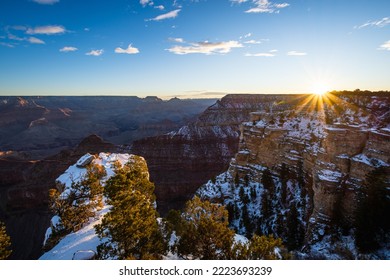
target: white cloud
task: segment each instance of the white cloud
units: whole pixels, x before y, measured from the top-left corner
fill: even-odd
[[[169,38],[168,40],[173,42],[180,43],[184,43],[184,39],[182,38]]]
[[[37,4],[51,5],[59,2],[59,0],[31,0],[34,2],[39,3]]]
[[[390,40],[382,44],[379,48],[381,50],[385,50],[390,51]]]
[[[91,50],[91,51],[86,53],[86,55],[93,56],[101,56],[104,52],[104,50],[102,49],[98,50]]]
[[[252,40],[248,40],[248,41],[243,42],[246,44],[261,44],[261,41]]]
[[[34,37],[19,37],[14,35],[10,33],[8,35],[8,39],[16,41],[26,41],[32,44],[44,44],[46,43],[42,40],[38,38]]]
[[[129,44],[127,48],[128,49],[125,49],[118,47],[115,49],[115,53],[124,54],[135,54],[139,53],[139,49],[134,47],[133,48],[131,44]]]
[[[379,20],[373,21],[369,21],[359,26],[356,26],[353,28],[358,29],[359,29],[367,27],[384,27],[390,24],[390,17],[385,17]]]
[[[66,32],[66,30],[63,26],[53,25],[50,25],[46,26],[40,26],[33,28],[28,28],[26,32],[26,33],[30,35],[39,34],[50,35],[61,34]]]
[[[18,41],[25,41],[26,39],[27,38],[22,38],[10,33],[8,35],[8,39]]]
[[[155,6],[153,7],[160,10],[164,10],[166,8],[162,5],[157,5],[159,6]]]
[[[145,7],[147,5],[151,6],[155,4],[154,3],[152,0],[141,0],[139,1],[141,5]]]
[[[14,48],[15,46],[11,44],[2,42],[0,42],[0,45],[5,46],[10,48]]]
[[[265,52],[267,53],[253,53],[255,54],[246,53],[245,56],[250,57],[274,57],[275,55],[276,54],[269,52]]]
[[[182,9],[178,9],[171,11],[167,13],[160,15],[154,18],[150,19],[152,21],[159,21],[167,19],[176,18],[181,10]]]
[[[240,48],[244,46],[240,43],[236,41],[235,41],[218,42],[214,43],[206,41],[205,42],[193,43],[191,43],[187,46],[179,46],[177,45],[167,49],[170,52],[181,55],[190,54],[196,54],[194,53],[210,55],[213,54],[225,54],[230,52],[234,48]]]
[[[295,51],[290,51],[286,54],[289,56],[306,56],[307,54],[308,53]]]
[[[35,37],[30,37],[26,40],[32,44],[44,44],[46,43],[42,40]]]
[[[78,48],[70,46],[66,46],[58,50],[61,52],[73,52],[78,50]]]
[[[231,0],[229,1],[235,3],[239,4],[249,1],[247,0]]]
[[[291,5],[288,3],[276,3],[266,0],[252,0],[252,2],[254,6],[244,12],[249,13],[279,13],[280,9],[286,8],[287,7]],[[248,1],[233,1],[239,3],[247,2]]]
[[[275,7],[279,9],[285,8],[289,6],[291,4],[286,3],[282,3],[280,4],[274,4],[274,8]]]

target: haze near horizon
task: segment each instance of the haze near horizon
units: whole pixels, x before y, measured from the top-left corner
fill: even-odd
[[[390,2],[375,0],[344,1],[328,0],[273,1],[265,0],[153,0],[82,1],[70,0],[3,0],[0,5],[0,95],[128,95],[190,98],[219,97],[228,93],[267,93],[274,94],[303,93],[319,93],[329,90],[353,90],[358,88],[372,90],[389,90],[388,65],[390,54],[390,38],[389,34],[390,18]]]

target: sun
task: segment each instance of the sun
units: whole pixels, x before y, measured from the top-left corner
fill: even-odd
[[[327,85],[323,84],[316,84],[312,86],[311,92],[317,95],[322,96],[326,94],[328,91],[329,93],[329,87]]]

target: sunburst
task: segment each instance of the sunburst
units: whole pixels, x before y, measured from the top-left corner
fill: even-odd
[[[320,84],[316,84],[312,86],[311,92],[317,95],[322,96],[326,94],[326,93],[329,92],[329,88],[330,89],[326,84],[322,84],[318,83]]]

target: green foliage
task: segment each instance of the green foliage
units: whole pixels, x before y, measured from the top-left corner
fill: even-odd
[[[12,252],[10,249],[11,243],[10,237],[7,235],[6,228],[4,223],[0,222],[0,260],[4,260],[8,258]]]
[[[269,198],[268,190],[264,189],[261,198],[261,212],[263,221],[264,221],[270,217],[271,211],[271,204],[270,206],[271,201]]]
[[[250,241],[249,246],[248,254],[248,258],[254,260],[274,260],[278,259],[278,256],[275,251],[276,248],[281,248],[282,246],[282,241],[280,238],[276,239],[271,235],[272,236],[262,236],[254,235]]]
[[[233,203],[230,203],[225,206],[227,211],[228,211],[228,222],[229,224],[233,221],[235,213],[234,214],[235,208]]]
[[[236,173],[235,176],[234,182],[236,186],[238,186],[240,181],[240,179],[238,173]]]
[[[233,247],[233,259],[244,260],[275,260],[287,257],[285,253],[285,249],[280,238],[275,239],[272,235],[268,236],[261,236],[254,234],[247,244],[240,243],[236,243]]]
[[[275,185],[272,178],[272,175],[269,169],[268,168],[264,170],[262,175],[261,182],[264,188],[264,189],[268,190],[269,197],[271,200],[274,196],[275,192]]]
[[[89,165],[87,168],[87,172],[84,178],[78,182],[72,182],[71,187],[63,193],[65,186],[61,185],[57,188],[61,189],[49,189],[50,208],[53,214],[60,217],[60,221],[56,226],[52,228],[52,234],[45,246],[45,249],[49,249],[52,247],[65,235],[78,230],[89,221],[89,219],[95,216],[96,210],[99,210],[103,205],[103,188],[100,182],[101,179],[106,175],[103,167],[96,165]]]
[[[241,184],[239,191],[240,202],[241,201],[245,200],[244,199],[245,193],[243,186]]]
[[[175,231],[177,235],[181,235],[184,229],[183,230],[183,225],[181,217],[181,212],[178,210],[171,209],[166,216],[164,220],[165,220],[168,230],[169,233],[171,233],[174,231]]]
[[[253,186],[250,190],[250,193],[252,201],[256,199],[257,195],[256,190]]]
[[[243,225],[245,228],[246,232],[246,236],[249,237],[250,237],[253,231],[253,224],[250,218],[247,207],[245,204],[242,208],[242,219]]]
[[[104,259],[116,258],[121,259],[159,259],[166,250],[168,245],[163,241],[163,236],[157,221],[158,215],[154,205],[155,201],[154,190],[154,186],[149,180],[147,169],[145,162],[139,158],[135,158],[134,161],[117,170],[115,175],[108,180],[104,189],[104,193],[107,199],[107,203],[111,206],[111,210],[104,217],[101,224],[95,227],[98,237],[105,241],[98,247],[98,252],[99,258]]]
[[[281,199],[282,205],[284,205],[285,206],[287,202],[287,183],[289,174],[289,170],[286,164],[284,163],[282,163],[280,174],[281,184]]]
[[[388,215],[390,212],[390,203],[388,185],[389,187],[389,170],[383,167],[380,167],[368,173],[365,181],[356,214],[356,244],[360,251],[364,253],[367,253],[378,248],[385,238],[385,234],[389,232],[390,226]]]
[[[187,202],[183,215],[183,220],[182,220],[185,230],[180,238],[178,246],[178,254],[185,258],[204,259],[208,260],[217,259],[229,259],[233,242],[234,232],[228,228],[228,212],[224,207],[207,201],[203,201],[198,197],[194,197],[191,201]]]
[[[287,217],[287,230],[288,228],[287,237],[287,247],[289,250],[293,250],[297,249],[302,245],[304,237],[303,227],[302,227],[301,223],[298,218],[298,212],[295,203],[291,203],[290,210]]]

